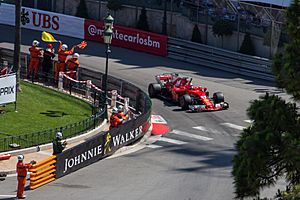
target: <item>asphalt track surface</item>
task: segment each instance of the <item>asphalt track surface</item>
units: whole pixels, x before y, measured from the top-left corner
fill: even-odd
[[[27,199],[75,199],[146,200],[162,200],[166,199],[179,200],[228,200],[234,198],[231,170],[232,166],[231,160],[235,152],[234,145],[238,138],[242,128],[250,125],[246,112],[250,102],[266,92],[274,93],[286,98],[285,94],[274,86],[274,83],[233,74],[218,70],[201,67],[201,63],[194,65],[166,58],[120,48],[112,46],[109,64],[109,74],[116,77],[127,80],[146,91],[149,83],[154,82],[154,76],[161,73],[176,72],[193,78],[194,85],[201,85],[207,87],[211,94],[217,91],[222,91],[230,105],[230,109],[225,111],[196,113],[186,113],[177,106],[159,99],[153,99],[153,114],[162,115],[167,121],[172,131],[164,136],[154,143],[138,151],[122,156],[98,162],[49,184],[33,191],[27,191]],[[105,66],[105,45],[89,42],[87,48],[79,51],[81,66],[104,72]],[[0,198],[10,199],[15,194],[16,178],[12,177],[0,183]],[[13,27],[0,26],[0,45],[13,49],[14,33]],[[26,30],[22,30],[22,51],[26,52],[33,39],[41,40],[41,32]],[[56,36],[55,37],[71,46],[80,42],[78,39]],[[273,192],[265,191],[264,193],[269,196]]]

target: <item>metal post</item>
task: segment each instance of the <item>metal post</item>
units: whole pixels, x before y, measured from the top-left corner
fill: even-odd
[[[101,0],[99,0],[99,8],[98,19],[101,20],[101,11],[102,5],[101,4]]]
[[[238,19],[237,24],[237,52],[239,52],[239,45],[240,47],[239,41],[240,37],[239,39],[240,33],[240,17],[239,10],[237,10],[237,15]],[[239,0],[238,3],[239,5]]]
[[[59,72],[59,78],[58,85],[58,89],[59,91],[63,91],[63,72]]]
[[[167,35],[167,0],[164,0],[164,12],[162,26],[162,34]]]
[[[105,119],[108,119],[108,110],[107,112],[108,106],[107,95],[108,93],[107,88],[107,84],[108,68],[108,64],[109,54],[111,51],[110,52],[110,47],[108,43],[106,46],[106,65],[104,79],[104,88],[103,86],[104,92],[104,103],[105,103],[104,107],[105,111],[104,116]]]
[[[117,98],[117,94],[118,96],[117,90],[112,90],[111,105],[110,104],[111,108],[116,107],[117,103],[116,105]]]
[[[205,43],[207,46],[208,42],[208,10],[207,1],[206,3],[206,8],[205,9],[206,17],[205,32]]]
[[[91,87],[92,83],[91,80],[87,80],[87,85],[86,83],[87,88],[85,97],[89,100],[91,97]]]
[[[21,55],[20,57],[21,35],[21,12],[22,0],[15,0],[15,33],[14,52],[14,59],[13,64],[14,72],[16,72],[17,80],[17,85],[16,83],[17,90],[15,91],[19,91],[20,87],[19,81],[20,77],[20,63]]]

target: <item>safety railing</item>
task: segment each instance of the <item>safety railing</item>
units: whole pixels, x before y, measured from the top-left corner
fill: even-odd
[[[63,126],[55,128],[42,131],[23,134],[12,136],[8,136],[0,137],[0,152],[17,149],[20,148],[24,148],[45,144],[50,142],[55,138],[55,134],[59,131],[64,133],[64,138],[68,138],[79,135],[92,129],[99,125],[103,120],[103,117],[104,111],[102,111],[96,115],[90,117],[81,121]]]
[[[242,75],[269,80],[274,80],[271,70],[271,60],[264,58],[242,54],[222,49],[200,44],[194,43],[189,41],[168,37],[168,57],[174,59],[186,62],[220,70]]]
[[[56,174],[55,176],[56,169],[56,165],[55,167],[56,161],[56,156],[52,156],[44,160],[33,165],[29,170],[31,172],[30,175],[30,189],[33,190],[50,182],[55,180]]]

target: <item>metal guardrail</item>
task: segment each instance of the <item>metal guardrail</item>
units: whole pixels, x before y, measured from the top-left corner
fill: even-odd
[[[222,70],[237,74],[258,78],[266,80],[274,80],[271,70],[271,60],[264,58],[242,54],[222,49],[200,44],[184,40],[168,37],[168,57],[174,59],[186,62],[203,66]]]

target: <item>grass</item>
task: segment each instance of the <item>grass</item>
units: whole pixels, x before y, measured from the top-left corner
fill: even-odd
[[[80,121],[89,117],[91,114],[92,107],[87,103],[79,99],[47,88],[22,81],[21,86],[22,92],[19,92],[17,98],[17,112],[14,111],[14,104],[9,104],[1,108],[5,110],[5,114],[0,114],[0,132],[11,135],[15,135],[46,130],[62,126]],[[4,137],[7,135],[0,134],[0,136]]]

